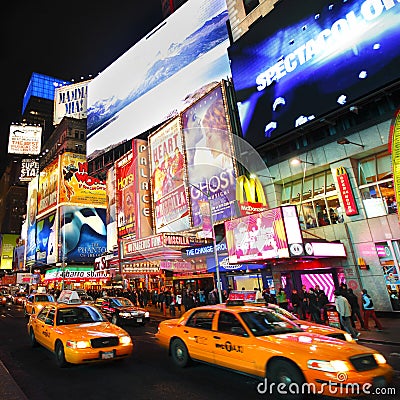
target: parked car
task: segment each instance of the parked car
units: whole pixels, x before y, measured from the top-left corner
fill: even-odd
[[[123,359],[131,356],[133,349],[133,344],[130,336],[125,330],[112,324],[93,306],[81,303],[76,292],[63,297],[61,292],[62,302],[49,302],[36,314],[32,314],[27,325],[27,330],[33,348],[40,344],[55,354],[56,364],[60,367],[66,367],[69,363],[74,364],[95,363]]]
[[[150,315],[149,311],[143,308],[135,306],[130,300],[124,297],[108,297],[98,298],[94,303],[97,308],[103,313],[107,316],[112,323],[116,325],[121,325],[127,323],[131,323],[139,325],[145,325],[150,319]]]
[[[329,396],[350,398],[352,388],[386,386],[392,381],[393,370],[382,354],[373,349],[334,338],[305,331],[270,309],[254,306],[232,306],[228,303],[198,307],[185,312],[179,319],[171,319],[160,322],[155,338],[171,357],[174,363],[180,367],[187,367],[193,360],[207,363],[266,380],[273,399],[284,391],[292,398],[292,394],[296,394],[296,388],[301,391],[305,384],[317,393]],[[332,395],[332,386],[342,387],[345,383],[351,392],[337,391]],[[300,391],[298,398],[302,397]]]
[[[25,302],[24,307],[24,313],[25,317],[29,317],[30,315],[38,313],[43,307],[49,303],[54,303],[55,301],[54,297],[52,295],[43,293],[32,293],[32,294],[28,296]]]

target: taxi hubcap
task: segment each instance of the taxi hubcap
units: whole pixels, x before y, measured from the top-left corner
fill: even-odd
[[[183,356],[183,352],[181,348],[179,346],[176,350],[176,354],[178,358],[182,358]]]

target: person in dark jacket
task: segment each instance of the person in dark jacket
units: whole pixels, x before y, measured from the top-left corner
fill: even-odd
[[[363,330],[365,327],[363,319],[361,315],[360,309],[360,305],[359,300],[357,296],[353,291],[351,288],[349,288],[347,298],[350,304],[352,311],[351,317],[351,321],[353,328],[356,328],[355,324],[357,317]]]
[[[291,298],[291,302],[293,310],[293,313],[297,315],[300,319],[302,315],[302,301],[297,291],[298,290],[294,288],[292,289]]]

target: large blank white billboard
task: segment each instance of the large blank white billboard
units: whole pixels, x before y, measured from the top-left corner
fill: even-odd
[[[87,106],[87,155],[123,140],[133,138],[181,111],[189,105],[192,94],[205,85],[231,76],[227,50],[229,42],[226,24],[228,16],[225,0],[190,0],[175,12],[89,83]]]

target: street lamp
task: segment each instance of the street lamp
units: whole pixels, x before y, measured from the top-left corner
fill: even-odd
[[[216,237],[214,225],[214,221],[209,194],[205,192],[201,189],[195,185],[189,182],[186,182],[189,185],[200,192],[205,196],[207,200],[207,204],[210,216],[211,231],[212,233],[213,247],[214,259],[216,271],[217,288],[219,303],[222,303],[222,296],[219,265],[218,257],[216,241]],[[173,177],[172,179],[175,181],[185,182],[183,179]]]

